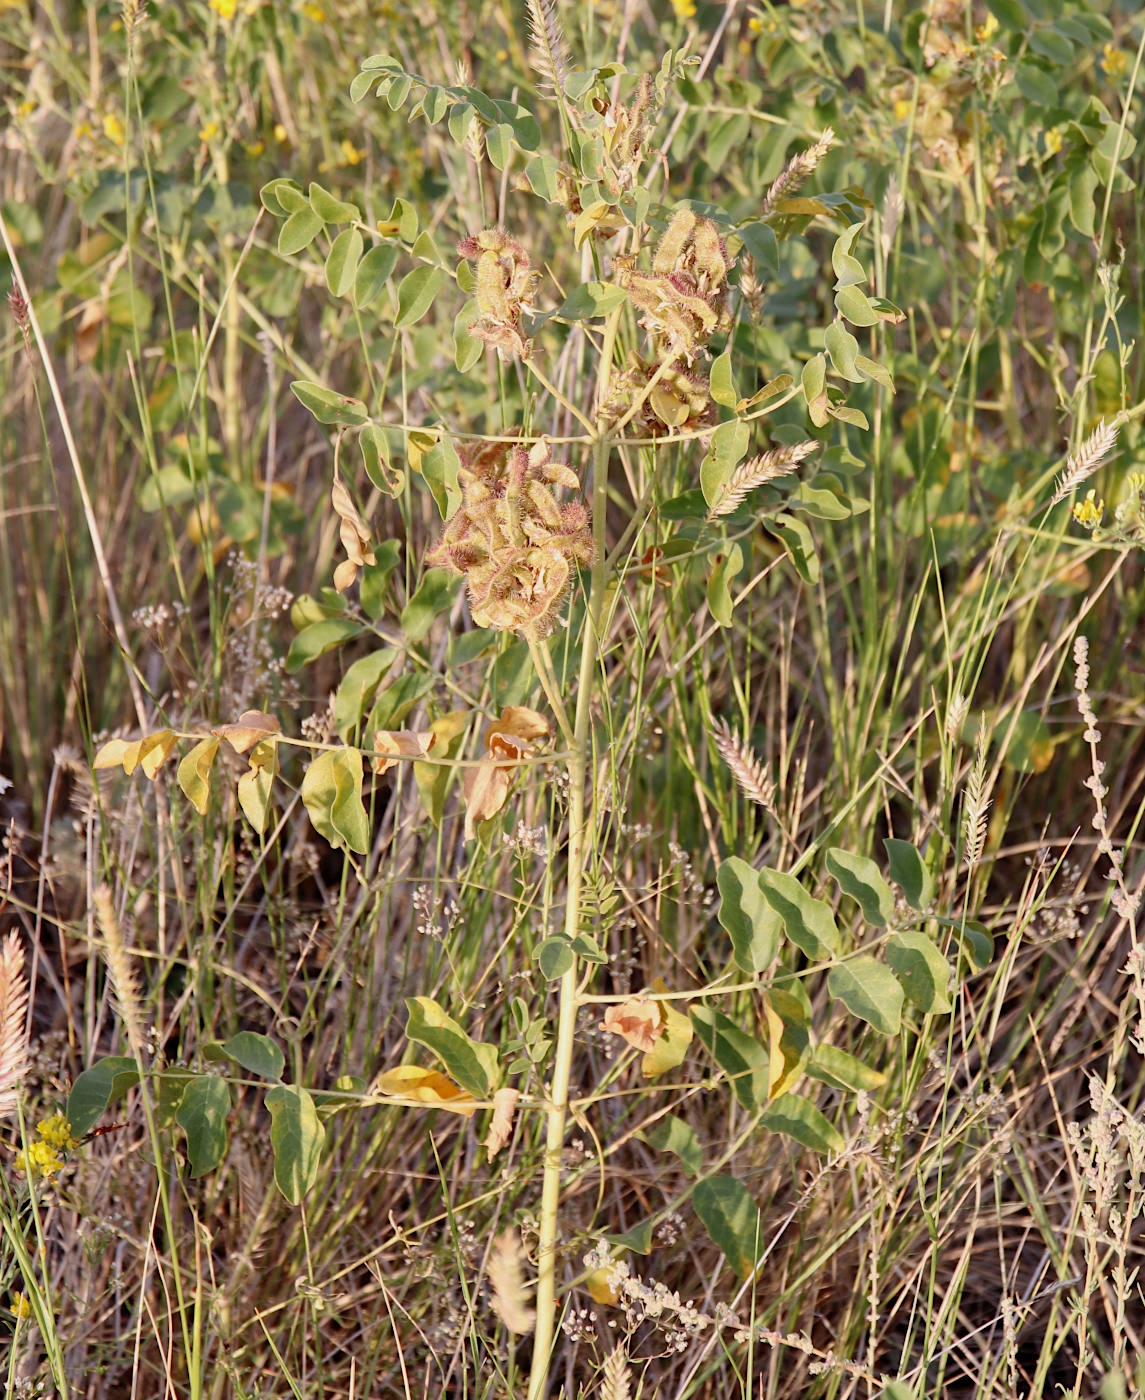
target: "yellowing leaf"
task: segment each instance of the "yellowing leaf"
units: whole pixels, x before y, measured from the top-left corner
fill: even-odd
[[[676,1068],[682,1063],[694,1034],[694,1030],[690,1017],[676,1008],[676,1002],[660,999],[657,1003],[663,1019],[661,1033],[652,1049],[643,1056],[642,1073],[647,1078],[653,1078]],[[668,989],[660,978],[653,983],[653,992],[663,992]]]
[[[525,706],[511,706],[503,709],[499,718],[485,726],[484,741],[488,758],[476,768],[466,769],[462,777],[462,790],[466,805],[465,839],[473,839],[476,824],[497,814],[505,804],[511,783],[511,765],[518,764],[532,755],[538,743],[550,739],[551,730],[547,720],[537,712]]]
[[[613,1305],[618,1302],[619,1296],[609,1280],[609,1271],[605,1269],[599,1269],[591,1272],[585,1277],[585,1287],[592,1299],[599,1304]]]
[[[131,775],[137,767],[141,767],[148,778],[153,780],[175,745],[176,737],[171,730],[167,729],[134,741],[115,739],[104,744],[97,754],[93,765],[96,770],[121,766],[126,774]]]
[[[134,746],[130,743],[122,739],[111,739],[101,746],[94,759],[93,768],[97,770],[112,768],[123,765],[124,757]]]
[[[476,1113],[475,1101],[470,1094],[439,1071],[411,1065],[404,1065],[380,1074],[375,1086],[378,1091],[390,1097],[409,1100],[469,1117]]]
[[[245,754],[270,735],[278,734],[282,730],[278,719],[272,715],[262,712],[250,710],[243,713],[237,722],[217,727],[212,730],[213,734],[226,741],[240,754]]]
[[[210,773],[220,742],[216,736],[199,741],[180,761],[176,774],[177,781],[182,791],[201,816],[206,815],[210,794]]]
[[[278,745],[275,739],[265,739],[254,747],[250,755],[250,768],[238,780],[238,798],[242,811],[256,832],[261,835],[265,832],[271,809],[271,795],[274,777],[278,774]]]
[[[332,487],[331,498],[333,506],[340,519],[340,540],[347,554],[347,560],[342,562],[335,571],[334,582],[336,590],[341,593],[353,584],[360,568],[367,564],[372,565],[376,563],[376,556],[371,546],[371,531],[354,504],[349,492],[340,479],[336,478]]]
[[[647,997],[640,996],[631,998],[620,1004],[614,1004],[609,1007],[600,1028],[611,1034],[619,1035],[631,1046],[646,1053],[652,1051],[663,1031],[664,1019],[660,1004]]]
[[[409,730],[395,731],[375,731],[373,769],[377,775],[384,774],[402,758],[423,758],[434,746],[437,736],[433,731],[418,732]]]
[[[489,1161],[493,1159],[507,1143],[511,1134],[515,1112],[520,1095],[517,1089],[508,1087],[496,1090],[493,1096],[493,1115],[483,1144]]]

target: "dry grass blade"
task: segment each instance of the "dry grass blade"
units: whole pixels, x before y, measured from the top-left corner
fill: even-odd
[[[775,212],[780,202],[795,192],[823,160],[835,139],[834,130],[828,126],[822,133],[815,144],[791,159],[769,189],[762,206],[760,217],[764,219]]]
[[[810,440],[787,447],[780,447],[759,455],[738,466],[724,486],[722,494],[709,510],[708,518],[713,519],[730,514],[736,510],[750,492],[759,486],[791,474],[799,464],[821,445],[816,441]]]
[[[1075,454],[1071,455],[1059,480],[1050,504],[1055,506],[1074,492],[1076,488],[1095,473],[1105,460],[1116,444],[1119,429],[1119,425],[1116,419],[1107,424],[1103,418],[1094,431]]]
[[[19,935],[12,931],[0,946],[0,1116],[13,1112],[17,1106],[19,1085],[28,1068],[27,1024],[28,986],[25,971],[25,956]]]
[[[769,810],[774,810],[775,785],[759,757],[743,739],[734,733],[722,718],[713,722],[712,737],[718,751],[735,778],[742,792],[752,801]]]
[[[629,1375],[626,1349],[623,1342],[619,1342],[606,1359],[603,1367],[600,1400],[630,1400]]]
[[[532,62],[543,83],[560,91],[571,67],[571,56],[556,10],[554,0],[528,0],[528,10],[532,50]]]
[[[523,1274],[523,1250],[514,1230],[507,1230],[498,1235],[494,1242],[487,1269],[488,1280],[492,1291],[492,1307],[507,1329],[517,1335],[528,1333],[534,1326],[536,1315],[528,1300],[528,1291]]]

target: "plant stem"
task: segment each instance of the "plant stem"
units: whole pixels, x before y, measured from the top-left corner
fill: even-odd
[[[608,568],[605,534],[608,463],[612,440],[602,425],[593,448],[593,530],[595,547],[587,612],[583,634],[572,744],[568,758],[569,794],[568,883],[565,932],[570,941],[580,933],[581,893],[585,863],[590,850],[596,809],[586,794],[591,742],[591,721],[594,680],[602,631]],[[557,1253],[562,1157],[567,1119],[577,1011],[579,973],[575,961],[559,982],[559,1006],[547,1124],[538,1238],[537,1316],[528,1400],[543,1400],[547,1387],[555,1326]],[[606,354],[601,370],[602,378],[609,374],[614,331],[606,340]]]

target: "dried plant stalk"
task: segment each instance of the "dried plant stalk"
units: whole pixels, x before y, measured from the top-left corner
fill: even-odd
[[[28,1069],[27,1018],[28,992],[23,945],[18,934],[12,931],[0,946],[0,1117],[13,1112],[17,1107],[20,1083]]]
[[[799,464],[821,445],[816,441],[810,440],[792,446],[776,448],[748,460],[736,468],[724,486],[722,494],[709,510],[709,520],[733,513],[751,491],[759,486],[791,474]]]
[[[1103,419],[1077,452],[1069,457],[1066,467],[1059,480],[1050,505],[1056,505],[1074,492],[1076,488],[1096,472],[1116,445],[1119,427],[1116,419],[1107,424]]]
[[[776,792],[774,781],[766,771],[762,761],[746,741],[732,731],[722,718],[713,722],[712,737],[718,751],[732,773],[745,796],[768,810],[773,812]]]

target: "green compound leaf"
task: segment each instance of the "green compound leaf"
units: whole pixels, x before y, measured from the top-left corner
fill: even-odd
[[[737,418],[719,425],[712,434],[709,450],[701,464],[701,487],[709,508],[717,501],[736,466],[746,454],[750,443],[750,426]]]
[[[536,949],[535,958],[544,977],[549,981],[558,980],[575,965],[575,954],[569,941],[561,935],[544,939]]]
[[[832,968],[828,976],[828,990],[833,997],[842,1001],[852,1013],[885,1034],[895,1034],[900,1028],[904,994],[900,983],[884,964],[867,955],[860,955]]]
[[[280,256],[287,257],[294,255],[306,248],[322,230],[324,226],[322,218],[310,207],[306,206],[289,215],[279,234],[277,248]]]
[[[270,1037],[256,1032],[242,1031],[217,1047],[225,1057],[249,1072],[274,1081],[281,1081],[285,1066],[285,1058],[282,1050]]]
[[[307,381],[293,381],[290,386],[295,395],[319,422],[327,425],[360,426],[368,420],[366,405],[359,399],[337,393],[320,384]]]
[[[355,306],[360,310],[366,309],[378,296],[392,274],[399,255],[398,247],[391,243],[382,243],[371,248],[359,262],[355,276],[354,291]]]
[[[485,134],[486,150],[493,168],[503,172],[511,159],[514,141],[512,127],[507,123],[497,123],[489,128]]]
[[[210,793],[210,773],[219,745],[218,738],[212,737],[200,741],[183,757],[178,766],[176,776],[179,787],[201,816],[207,815]]]
[[[301,629],[292,640],[285,664],[286,671],[292,675],[305,665],[341,645],[346,641],[361,634],[364,629],[357,623],[347,618],[330,618],[311,623]]]
[[[576,288],[558,310],[557,315],[566,320],[581,320],[606,316],[626,301],[626,293],[623,288],[601,281],[589,281]]]
[[[394,326],[400,328],[415,324],[427,313],[445,280],[446,275],[440,267],[423,266],[413,270],[402,279],[398,287],[398,309]]]
[[[778,954],[784,920],[764,898],[758,874],[746,861],[734,856],[720,864],[716,882],[722,899],[717,919],[731,937],[735,964],[746,975],[767,971]]]
[[[361,752],[355,750],[340,748],[321,753],[313,760],[303,776],[300,794],[315,829],[334,847],[344,847],[361,855],[369,851],[369,821],[362,799],[363,767]]]
[[[76,1077],[68,1098],[65,1113],[73,1135],[78,1138],[84,1136],[94,1128],[111,1102],[137,1084],[140,1078],[134,1058],[123,1056],[104,1057]]]
[[[374,703],[380,683],[399,655],[395,649],[381,648],[355,661],[347,670],[336,692],[334,704],[334,720],[336,732],[345,743]]]
[[[341,232],[333,242],[325,264],[325,277],[329,291],[336,297],[345,297],[355,285],[356,276],[364,247],[363,235],[356,229],[346,229]]]
[[[788,513],[784,512],[765,522],[766,528],[780,539],[797,573],[807,583],[813,585],[818,583],[821,570],[820,560],[810,530],[804,521]]]
[[[448,519],[460,505],[461,493],[458,481],[460,458],[452,442],[447,436],[433,445],[422,457],[420,467],[421,473],[428,486],[443,519]]]
[[[868,280],[862,264],[851,252],[854,240],[863,227],[863,223],[854,223],[836,240],[832,253],[832,265],[836,275],[835,290],[852,285],[860,285]]]
[[[717,555],[716,562],[708,581],[707,596],[709,610],[719,626],[726,627],[731,626],[734,616],[734,604],[730,584],[743,568],[743,551],[738,543],[733,545],[724,553]]]
[[[291,1085],[278,1085],[267,1092],[265,1102],[272,1119],[271,1136],[276,1184],[287,1201],[296,1206],[316,1182],[326,1131],[318,1116],[313,1099],[306,1090]]]
[[[864,382],[865,375],[856,367],[860,349],[857,339],[846,330],[841,321],[835,320],[824,332],[824,343],[835,370],[839,375],[851,382],[858,383]]]
[[[885,838],[883,843],[887,853],[891,879],[901,887],[910,906],[917,911],[928,909],[933,900],[935,889],[934,878],[916,847],[907,841],[894,838]]]
[[[894,908],[893,893],[873,860],[838,848],[831,848],[826,855],[827,868],[842,890],[859,904],[867,923],[881,928],[893,918]]]
[[[867,296],[857,285],[847,285],[837,292],[834,299],[836,307],[840,314],[853,325],[865,327],[877,324],[880,318]]]
[[[225,1157],[228,1140],[227,1120],[231,1107],[231,1097],[228,1085],[223,1079],[208,1074],[191,1078],[183,1092],[174,1118],[187,1137],[187,1152],[192,1177],[198,1178],[215,1169]]]
[[[500,1080],[500,1069],[497,1051],[493,1045],[472,1040],[454,1020],[430,997],[406,998],[408,1015],[407,1036],[410,1041],[424,1045],[441,1060],[451,1078],[478,1099],[488,1099]]]
[[[841,935],[829,905],[811,896],[793,876],[767,868],[757,873],[764,899],[782,920],[788,937],[809,957],[820,960],[839,954],[842,944]]]
[[[762,1231],[762,1220],[758,1205],[740,1181],[734,1177],[722,1175],[698,1182],[693,1195],[693,1206],[712,1240],[721,1250],[736,1273],[742,1278],[748,1278],[754,1270]]]
[[[556,202],[559,197],[559,188],[557,180],[558,164],[554,157],[547,155],[536,155],[529,160],[524,169],[524,174],[531,188],[536,195],[550,203]]]
[[[401,628],[410,642],[418,642],[427,635],[435,619],[452,606],[461,584],[461,579],[450,571],[440,568],[429,568],[401,614]]]
[[[941,926],[951,928],[959,939],[963,949],[972,965],[979,970],[985,969],[992,962],[994,954],[993,938],[983,924],[977,920],[961,919],[934,916],[934,921]]]
[[[765,1047],[743,1031],[721,1012],[705,1005],[690,1008],[690,1016],[697,1035],[716,1063],[727,1075],[734,1093],[743,1107],[754,1109],[767,1102],[769,1090],[769,1056]]]
[[[835,1088],[857,1092],[872,1092],[885,1085],[887,1076],[848,1053],[830,1044],[822,1044],[816,1047],[806,1069],[808,1076]]]
[[[725,351],[713,361],[709,376],[709,390],[712,400],[720,405],[734,409],[739,399],[732,371],[732,359],[730,351]]]
[[[944,1014],[952,1009],[949,993],[952,970],[933,941],[919,930],[903,930],[892,934],[887,942],[886,955],[887,962],[909,999],[924,1012],[930,1014]]]
[[[318,183],[313,182],[309,185],[308,196],[310,205],[316,215],[325,223],[342,223],[355,221],[361,219],[361,211],[356,204],[338,199]]]
[[[667,1115],[638,1135],[656,1150],[670,1152],[680,1159],[685,1174],[693,1178],[698,1177],[703,1167],[703,1149],[692,1126],[682,1119],[673,1115]]]
[[[762,1124],[770,1130],[784,1134],[813,1151],[824,1153],[842,1151],[844,1139],[817,1107],[808,1100],[792,1093],[785,1093],[768,1105],[761,1117]]]

